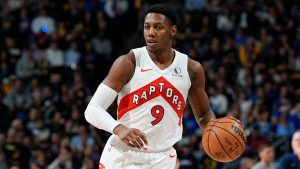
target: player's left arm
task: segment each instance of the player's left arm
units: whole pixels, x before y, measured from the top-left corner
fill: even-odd
[[[216,119],[215,115],[211,110],[211,109],[208,97],[205,90],[205,75],[204,70],[200,63],[191,59],[189,59],[188,64],[188,70],[191,81],[191,87],[189,91],[189,95],[188,98],[193,112],[196,119],[196,120],[201,128],[204,129],[206,125],[211,119]]]

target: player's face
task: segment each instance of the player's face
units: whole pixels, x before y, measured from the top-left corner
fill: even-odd
[[[296,132],[293,136],[292,141],[291,145],[292,143],[292,147],[293,151],[297,154],[300,154],[300,131]]]
[[[161,14],[154,13],[150,13],[146,15],[144,23],[144,36],[147,46],[149,50],[156,51],[162,48],[167,47],[172,44],[172,38],[175,36],[176,32],[176,26],[171,24],[167,17]]]

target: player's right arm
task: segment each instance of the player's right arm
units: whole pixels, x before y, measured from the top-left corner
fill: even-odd
[[[148,144],[147,143],[146,135],[138,129],[128,128],[115,120],[106,110],[113,102],[117,96],[117,95],[128,81],[132,78],[135,68],[135,57],[132,51],[126,55],[122,55],[115,61],[110,70],[107,76],[104,80],[98,87],[87,107],[85,111],[85,117],[88,122],[98,128],[109,132],[118,135],[121,140],[129,146],[133,147],[142,148],[144,144]]]

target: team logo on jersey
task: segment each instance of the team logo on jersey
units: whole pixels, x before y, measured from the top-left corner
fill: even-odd
[[[185,99],[179,90],[171,84],[168,80],[163,77],[161,77],[140,88],[134,91],[123,97],[120,101],[118,109],[118,119],[119,119],[125,114],[129,111],[136,108],[153,99],[160,96],[169,104],[176,113],[181,120],[183,112],[184,111],[185,103]],[[180,73],[179,70],[180,70],[178,67],[177,72]]]
[[[181,73],[181,69],[178,67],[177,66],[174,70],[173,74],[171,75],[179,77],[183,77]]]

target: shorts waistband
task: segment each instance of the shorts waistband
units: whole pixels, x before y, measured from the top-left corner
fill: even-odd
[[[173,147],[165,148],[167,149],[157,150],[152,150],[149,148],[145,148],[141,149],[133,148],[127,145],[120,140],[117,136],[113,135],[108,139],[107,143],[114,147],[116,149],[120,151],[126,152],[127,151],[131,151],[139,153],[145,153],[150,154],[148,153],[155,154],[161,154],[168,153],[174,149]]]

